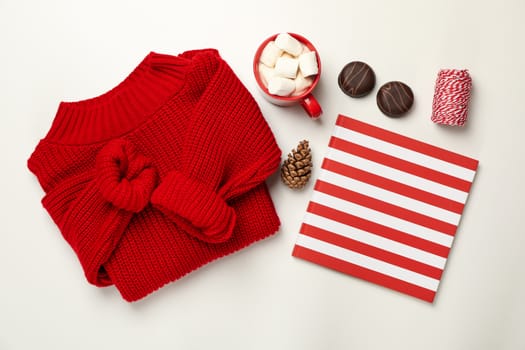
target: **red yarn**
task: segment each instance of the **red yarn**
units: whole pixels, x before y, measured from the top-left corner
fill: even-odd
[[[439,71],[435,86],[435,90],[432,107],[432,113],[431,120],[435,123],[451,125],[463,126],[467,119],[471,88],[472,86],[472,80],[467,70],[443,69]]]
[[[214,49],[185,52],[177,56],[150,53],[124,81],[109,92],[93,99],[71,103],[61,103],[50,130],[40,142],[28,161],[28,167],[37,177],[46,193],[42,202],[68,242],[77,254],[88,281],[98,286],[115,285],[127,301],[138,300],[167,283],[177,279],[209,262],[243,248],[276,232],[279,221],[264,181],[278,168],[281,154],[273,135],[254,99]]]

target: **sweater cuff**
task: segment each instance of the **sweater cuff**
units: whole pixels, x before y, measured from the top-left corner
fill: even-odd
[[[219,243],[227,241],[232,235],[236,220],[236,215],[234,209],[229,206],[216,192],[203,183],[195,179],[190,178],[178,171],[175,170],[170,172],[158,187],[154,191],[151,198],[151,203],[181,228],[189,234],[207,243]]]

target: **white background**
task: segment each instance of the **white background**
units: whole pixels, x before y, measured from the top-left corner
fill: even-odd
[[[44,1],[0,0],[0,191],[0,349],[504,349],[525,349],[524,199],[525,121],[524,109],[525,49],[525,2],[520,0],[360,1],[121,1]],[[303,138],[310,139],[317,170],[338,112],[479,159],[480,167],[434,304],[429,304],[379,286],[291,257],[292,248],[312,190],[313,180],[303,192],[292,192],[275,175],[268,181],[282,224],[278,235],[207,266],[134,304],[124,302],[114,287],[99,289],[87,284],[75,256],[39,202],[44,194],[25,163],[40,138],[48,131],[59,101],[83,99],[101,94],[121,81],[149,51],[176,54],[189,49],[216,47],[258,101],[285,154]],[[309,38],[322,56],[322,79],[315,93],[324,110],[322,121],[311,121],[299,107],[282,108],[269,104],[258,94],[251,71],[252,57],[259,43],[272,34],[284,31],[296,32]],[[436,74],[440,68],[469,68],[474,84],[469,120],[465,128],[441,127],[429,121]],[[417,102],[406,117],[392,120],[382,115],[374,102],[378,86],[390,80],[400,80],[412,87]],[[377,75],[376,91],[364,98],[351,100],[338,89],[337,75],[346,62],[358,59],[370,63]]]

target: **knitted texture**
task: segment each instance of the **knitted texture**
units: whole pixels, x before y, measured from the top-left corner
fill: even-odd
[[[28,161],[28,167],[37,177],[45,193],[42,203],[78,257],[88,281],[97,286],[115,285],[126,300],[135,301],[213,260],[228,255],[276,232],[280,223],[264,180],[279,167],[281,153],[270,129],[253,98],[215,49],[187,51],[177,56],[150,53],[122,83],[101,96],[78,102],[61,103],[49,132],[39,143]]]

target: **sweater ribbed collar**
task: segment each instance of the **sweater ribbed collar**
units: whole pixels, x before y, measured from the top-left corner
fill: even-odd
[[[96,97],[74,102],[60,102],[58,109],[51,128],[44,139],[50,142],[75,145],[97,143],[120,136],[132,130],[150,118],[158,109],[161,105],[182,88],[187,80],[187,76],[199,62],[199,57],[218,54],[212,49],[200,50],[188,51],[176,56],[150,52],[124,80],[112,89]]]

